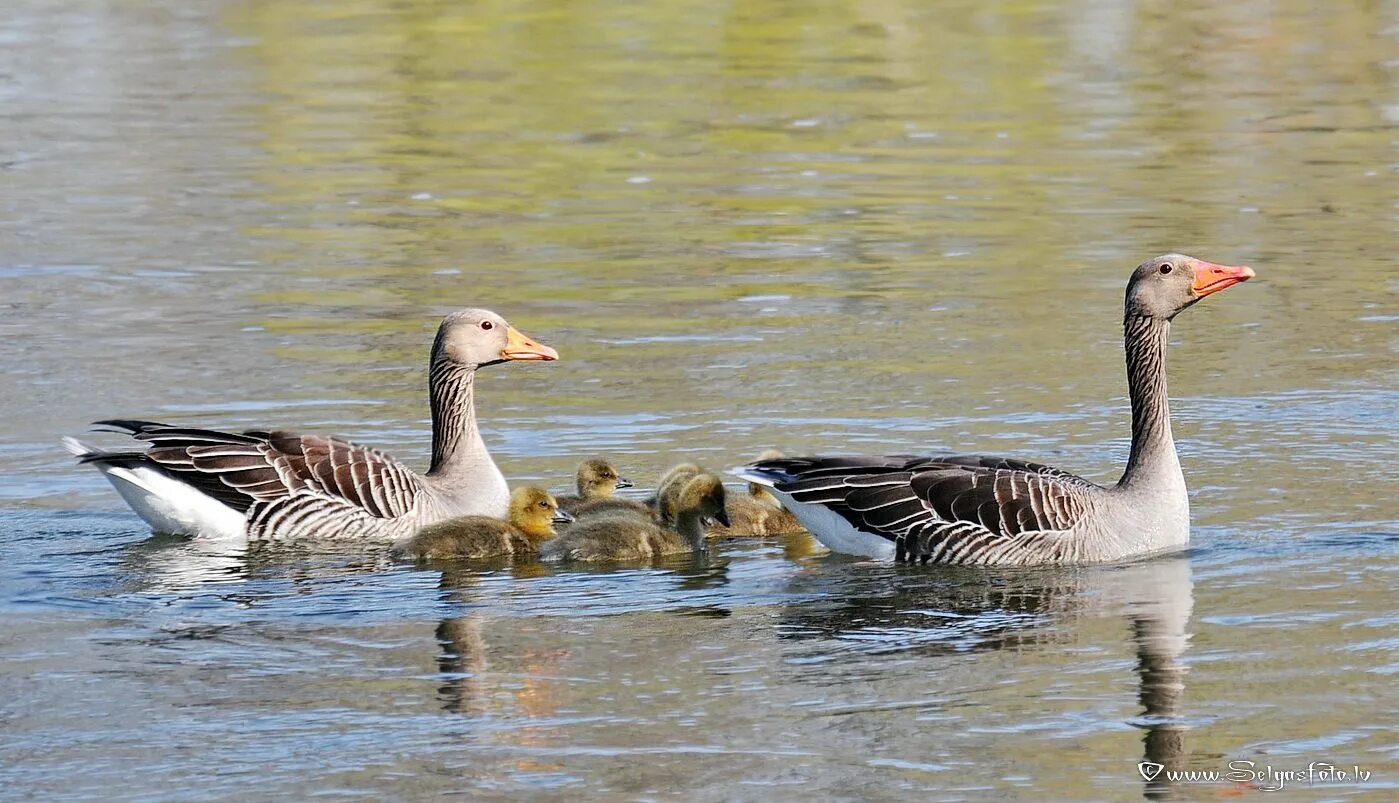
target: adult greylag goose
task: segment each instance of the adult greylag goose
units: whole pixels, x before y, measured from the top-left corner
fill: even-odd
[[[676,520],[673,527],[663,526],[647,515],[622,511],[599,514],[580,519],[557,538],[545,543],[540,556],[545,559],[580,561],[636,561],[703,550],[705,540],[705,526],[712,520],[728,523],[722,482],[713,474],[699,474],[688,481],[676,501]]]
[[[1132,445],[1126,469],[1118,483],[1107,488],[1055,468],[1014,459],[977,456],[921,457],[814,457],[760,461],[734,470],[736,475],[767,486],[826,545],[836,551],[906,562],[999,565],[1065,564],[1108,561],[1185,546],[1189,539],[1189,510],[1186,486],[1171,433],[1166,380],[1166,352],[1172,318],[1201,299],[1254,276],[1252,268],[1217,265],[1177,253],[1150,259],[1136,268],[1127,285],[1124,321],[1126,361],[1132,416]]]
[[[409,540],[395,546],[394,553],[399,556],[425,560],[452,558],[470,558],[474,559],[537,554],[542,544],[557,535],[554,525],[572,521],[574,517],[559,508],[556,499],[544,489],[532,486],[525,486],[515,490],[511,495],[507,521],[485,516],[458,516],[423,527]]]
[[[145,451],[112,452],[92,448],[68,437],[64,442],[69,451],[103,473],[138,515],[159,533],[274,541],[317,537],[399,540],[434,522],[460,515],[506,516],[510,493],[504,478],[487,451],[477,426],[473,387],[477,368],[508,361],[556,361],[558,352],[525,336],[494,312],[469,308],[447,316],[440,325],[430,354],[429,385],[433,439],[431,465],[426,474],[418,474],[382,452],[336,437],[259,430],[231,433],[133,420],[101,420],[96,426],[125,433],[152,445]]]
[[[570,513],[576,513],[578,508],[586,502],[611,498],[618,488],[631,488],[633,483],[620,475],[615,467],[608,461],[601,459],[588,459],[579,464],[575,474],[576,495],[563,495],[556,498],[560,507]]]

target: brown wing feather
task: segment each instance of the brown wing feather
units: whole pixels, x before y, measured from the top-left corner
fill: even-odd
[[[404,515],[412,510],[421,491],[420,481],[416,475],[394,459],[376,450],[339,438],[281,432],[272,432],[266,447],[285,484],[292,486],[299,485],[326,495],[344,499],[380,518],[391,518]]]
[[[786,477],[775,486],[800,502],[825,506],[859,529],[895,541],[897,554],[903,558],[961,563],[1013,561],[1017,553],[1038,546],[1043,536],[1071,528],[1086,512],[1085,490],[1098,487],[1087,480],[1051,467],[1015,460],[974,456],[956,456],[945,458],[797,458],[763,462]]]
[[[393,459],[376,450],[340,438],[298,434],[284,431],[232,433],[168,426],[146,421],[110,421],[97,423],[126,432],[153,445],[144,456],[170,474],[245,513],[256,504],[309,492],[343,502],[376,518],[395,518],[411,512],[422,490],[418,476]]]

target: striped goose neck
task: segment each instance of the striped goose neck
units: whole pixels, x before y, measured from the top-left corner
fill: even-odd
[[[1119,489],[1136,486],[1160,479],[1170,479],[1166,474],[1180,474],[1171,427],[1166,374],[1166,351],[1170,330],[1170,322],[1153,317],[1129,313],[1124,321],[1126,361],[1132,416],[1132,443],[1127,467],[1118,485]]]
[[[486,452],[478,430],[474,405],[475,366],[462,366],[434,352],[429,375],[429,390],[432,418],[433,446],[429,475],[442,475],[473,465],[472,456]]]

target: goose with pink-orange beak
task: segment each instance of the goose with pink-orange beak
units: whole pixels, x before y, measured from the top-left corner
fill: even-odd
[[[766,486],[821,541],[832,550],[905,562],[995,565],[1071,564],[1112,561],[1185,547],[1190,537],[1187,489],[1172,436],[1166,380],[1166,349],[1174,316],[1204,298],[1256,276],[1250,267],[1221,265],[1179,254],[1168,254],[1145,261],[1134,270],[1127,285],[1124,310],[1125,349],[1132,414],[1132,446],[1126,469],[1116,484],[1103,486],[1056,468],[1020,459],[969,455],[927,457],[825,456],[765,460],[734,469],[735,475]]]

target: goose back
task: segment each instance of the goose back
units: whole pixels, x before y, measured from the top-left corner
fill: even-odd
[[[818,507],[824,515],[835,514],[851,529],[878,539],[870,551],[902,561],[959,564],[1009,564],[1071,562],[1081,559],[1078,539],[1071,536],[1087,522],[1089,512],[1097,508],[1103,489],[1092,482],[1052,467],[1011,459],[974,456],[922,457],[890,456],[781,459],[760,462],[739,471],[740,475],[770,485],[809,529],[821,528],[824,522],[809,521]]]

